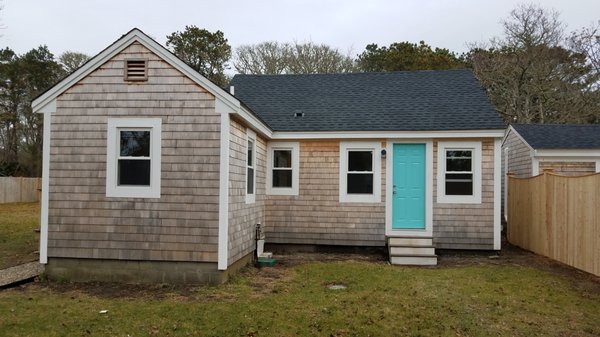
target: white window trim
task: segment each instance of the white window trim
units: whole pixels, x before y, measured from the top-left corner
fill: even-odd
[[[108,118],[107,141],[106,197],[113,197],[150,198],[160,198],[161,170],[161,132],[162,120],[159,118]],[[128,129],[130,128],[143,128],[150,129],[151,133],[151,169],[150,186],[117,186],[118,165],[117,164],[120,144],[118,130],[121,129]]]
[[[299,174],[300,176],[299,167],[300,167],[299,163],[300,159],[299,154],[299,142],[271,142],[268,144],[267,159],[267,164],[268,172],[267,170],[266,188],[267,194],[272,195],[290,195],[295,196],[299,195]],[[275,150],[291,150],[292,154],[292,188],[282,187],[272,187],[273,161],[273,154]]]
[[[255,203],[256,197],[256,174],[257,168],[256,157],[256,133],[247,127],[246,132],[246,155],[245,168],[244,166],[245,172],[245,182],[244,186],[245,194],[245,200],[246,204],[250,204]],[[248,155],[247,157],[248,150],[247,145],[248,147],[248,141],[252,141],[252,156],[253,156],[252,160],[253,166],[252,165],[253,171],[253,189],[252,193],[248,193]]]
[[[355,202],[376,203],[381,202],[381,142],[340,142],[340,155],[339,178],[339,202]],[[347,194],[347,178],[348,156],[348,151],[363,151],[365,150],[369,150],[373,151],[373,194]]]
[[[437,187],[437,203],[477,204],[481,204],[481,198],[482,184],[481,180],[482,172],[482,146],[481,142],[466,142],[458,141],[456,142],[438,142]],[[446,150],[471,150],[473,154],[472,162],[473,182],[473,195],[468,196],[456,195],[445,195],[446,154]]]

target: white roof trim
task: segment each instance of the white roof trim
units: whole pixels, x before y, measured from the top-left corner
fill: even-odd
[[[140,43],[166,61],[172,66],[183,73],[193,81],[204,88],[225,104],[233,112],[238,111],[240,107],[240,101],[198,73],[170,52],[164,47],[149,37],[137,28],[135,28],[93,58],[80,68],[57,84],[32,102],[32,107],[34,112],[44,112],[43,108],[61,94],[67,90],[73,85],[91,73],[104,63],[134,42]]]
[[[584,158],[600,158],[600,149],[542,149],[538,150],[535,150],[534,153],[536,157],[544,157],[567,158],[571,157]]]

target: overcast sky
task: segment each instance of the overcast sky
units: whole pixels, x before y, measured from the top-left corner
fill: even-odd
[[[213,31],[222,30],[232,47],[272,40],[281,41],[307,41],[329,44],[353,55],[359,54],[369,42],[381,45],[404,41],[416,42],[422,40],[434,47],[444,47],[456,52],[467,51],[466,42],[482,41],[501,34],[500,22],[521,0],[352,0],[338,1],[316,0],[294,1],[276,0],[254,1],[229,0],[225,1],[143,0],[1,0],[0,21],[4,27],[0,32],[0,47],[8,46],[20,54],[45,43],[56,56],[67,50],[94,55],[134,27],[139,28],[164,45],[168,34],[183,30],[186,25],[193,25]],[[545,7],[557,10],[568,31],[587,26],[600,19],[600,0],[542,0],[533,2]]]

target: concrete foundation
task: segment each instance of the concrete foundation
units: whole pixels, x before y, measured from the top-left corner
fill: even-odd
[[[75,282],[92,282],[147,283],[188,284],[209,284],[214,285],[224,283],[241,268],[251,263],[253,259],[253,253],[247,255],[233,264],[229,266],[227,270],[217,270],[217,262],[193,262],[171,261],[142,261],[95,259],[61,258],[49,258],[45,272],[50,280],[65,280]]]

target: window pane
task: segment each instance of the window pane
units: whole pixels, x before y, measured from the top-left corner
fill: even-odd
[[[127,157],[150,157],[150,131],[120,131],[120,156]]]
[[[472,156],[472,151],[468,150],[447,150],[446,153],[447,154],[446,157],[449,158],[455,158],[459,159],[464,158],[470,159]]]
[[[446,174],[446,195],[473,195],[473,174]]]
[[[118,185],[127,185],[146,186],[150,186],[150,166],[151,160],[135,160],[120,159],[118,162]]]
[[[447,158],[446,163],[446,171],[471,171],[471,159],[455,159]]]
[[[254,194],[254,169],[249,167],[247,169],[247,194]]]
[[[249,166],[253,166],[253,142],[249,140],[247,146],[247,165]]]
[[[291,163],[292,151],[290,150],[274,150],[273,154],[274,160],[274,167],[277,168],[290,168],[292,167]]]
[[[372,155],[372,151],[348,151],[348,171],[372,171],[372,161],[373,157]]]
[[[355,174],[349,173],[347,176],[347,194],[373,194],[373,174]]]
[[[292,171],[290,170],[273,170],[273,172],[272,187],[276,187],[291,188],[292,186]]]

